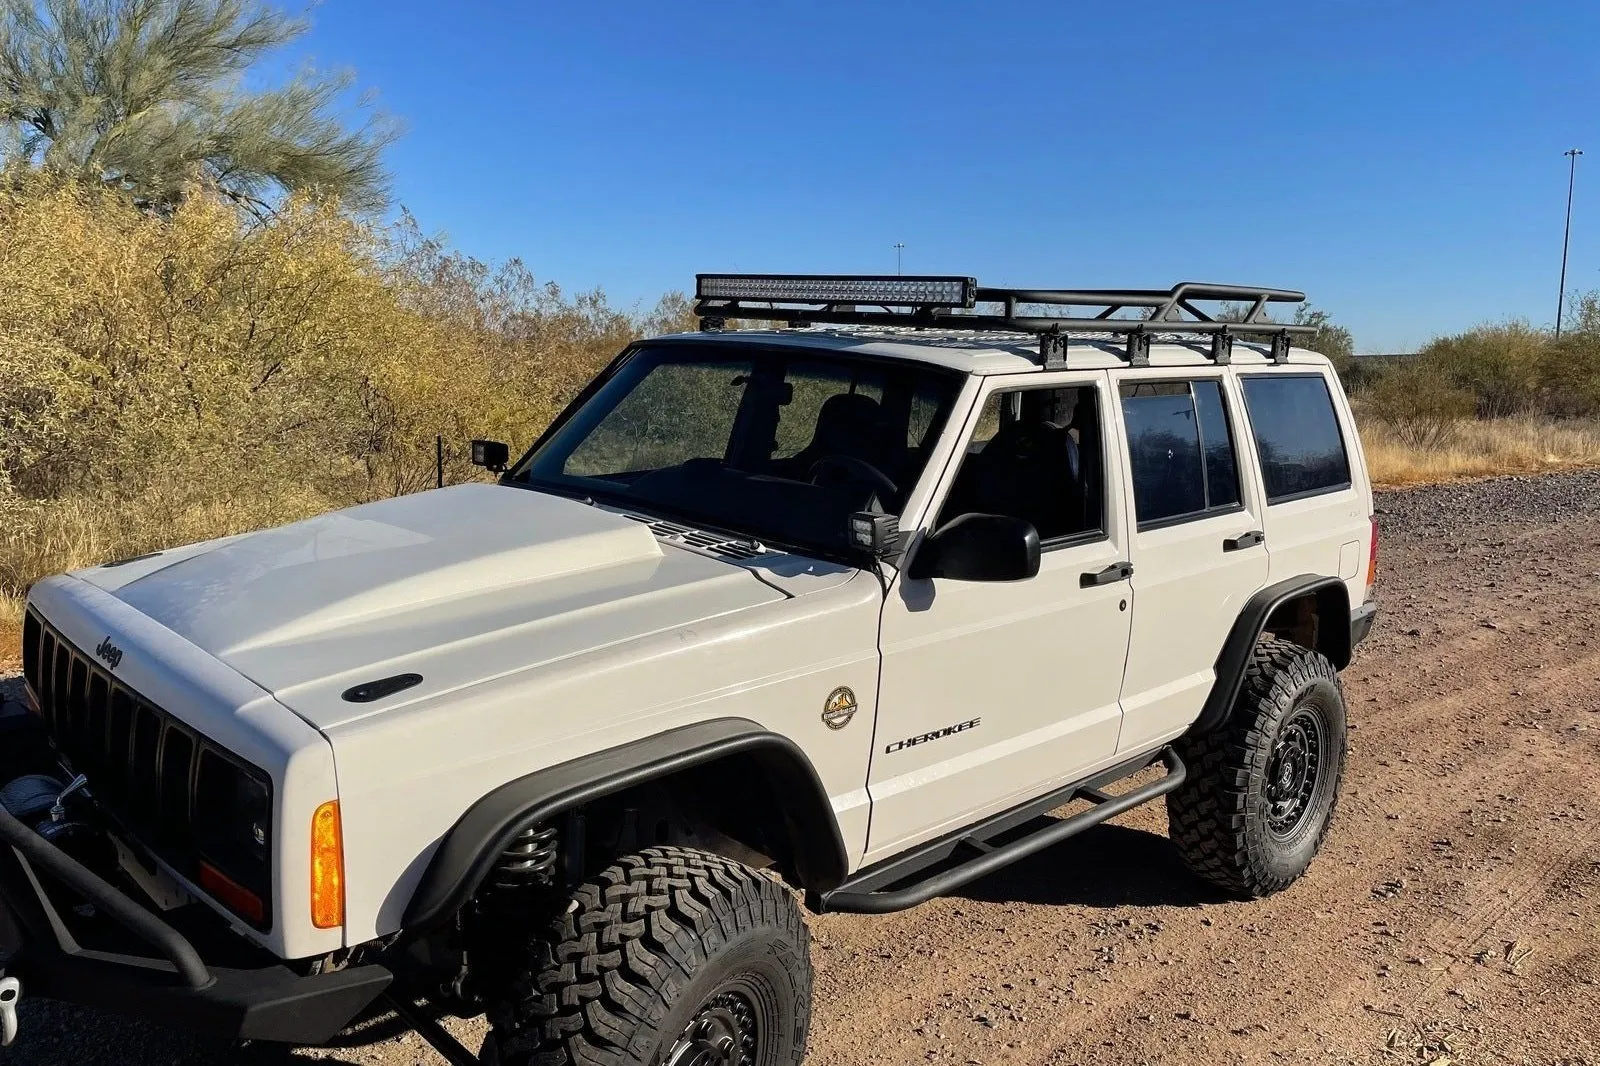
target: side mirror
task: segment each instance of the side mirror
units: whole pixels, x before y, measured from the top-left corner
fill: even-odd
[[[497,473],[504,472],[509,462],[509,448],[507,444],[495,440],[473,439],[471,443],[471,463]]]
[[[969,513],[955,519],[926,537],[918,547],[910,568],[910,576],[918,579],[939,577],[967,581],[1017,581],[1034,577],[1040,569],[1041,551],[1039,536],[1034,526],[1025,520],[1009,516]]]

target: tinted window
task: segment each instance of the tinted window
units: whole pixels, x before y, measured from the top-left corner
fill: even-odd
[[[1136,514],[1141,525],[1235,507],[1241,502],[1233,442],[1219,381],[1211,380],[1188,382],[1144,382],[1123,385],[1122,398],[1134,485]]]
[[[1002,514],[1024,519],[1034,525],[1043,542],[1102,533],[1103,459],[1096,389],[1084,386],[1022,390],[991,394],[980,415],[964,460],[938,519],[941,526],[966,513]]]
[[[1215,380],[1201,380],[1192,383],[1198,415],[1205,467],[1209,507],[1229,507],[1240,503],[1239,485],[1233,441],[1219,382]]]
[[[1327,384],[1321,375],[1259,375],[1242,377],[1243,390],[1261,462],[1264,485],[1270,503],[1305,494],[1342,489],[1350,484],[1348,459]]]
[[[1204,468],[1194,401],[1187,383],[1145,383],[1124,386],[1122,401],[1130,454],[1137,519],[1143,524],[1201,511],[1205,508]]]

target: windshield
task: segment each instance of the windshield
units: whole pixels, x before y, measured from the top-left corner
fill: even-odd
[[[509,478],[514,483],[568,493],[827,555],[849,554],[847,517],[858,510],[897,514],[920,475],[961,383],[960,375],[930,367],[783,348],[673,342],[641,345]]]

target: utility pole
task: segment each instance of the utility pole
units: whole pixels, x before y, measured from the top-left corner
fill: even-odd
[[[896,242],[893,246],[896,252],[897,271],[897,275],[903,274],[902,263],[902,253],[905,246],[903,242]]]
[[[1560,339],[1564,299],[1565,279],[1570,238],[1570,228],[1576,160],[1584,152],[1574,147],[1563,154],[1569,158],[1569,182],[1560,281],[1560,288],[1558,292],[1558,310],[1555,327],[1555,338]]]

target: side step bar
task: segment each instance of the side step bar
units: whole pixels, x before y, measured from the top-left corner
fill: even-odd
[[[807,899],[811,910],[822,912],[885,913],[909,908],[949,892],[1182,786],[1188,769],[1171,746],[1156,753],[1143,756],[979,824],[863,870],[833,890]],[[1161,779],[1115,797],[1100,790],[1105,786],[1141,771],[1158,761],[1164,761],[1168,771]],[[1060,820],[1045,813],[1075,800],[1089,801],[1094,807]],[[975,853],[961,860],[957,856],[962,852]]]

